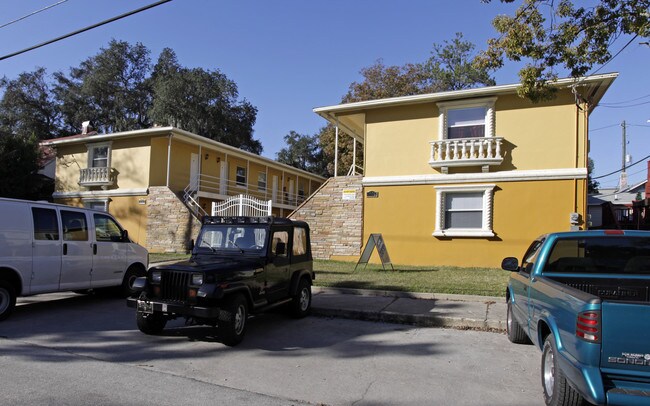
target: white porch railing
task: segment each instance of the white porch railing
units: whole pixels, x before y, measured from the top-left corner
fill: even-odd
[[[499,165],[503,162],[502,149],[503,137],[479,137],[475,138],[450,139],[430,142],[431,147],[429,164],[434,168],[456,166],[480,166]]]
[[[110,186],[114,184],[115,173],[113,168],[105,167],[93,167],[89,168],[80,169],[80,177],[78,182],[80,186]]]
[[[246,195],[240,194],[220,203],[212,202],[212,216],[252,216],[254,217],[267,216],[272,216],[272,201],[263,201]]]

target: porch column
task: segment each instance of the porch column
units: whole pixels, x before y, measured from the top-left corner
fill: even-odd
[[[171,152],[171,147],[173,134],[170,133],[168,139],[168,143],[167,164],[166,183],[166,187],[169,188],[170,178],[170,172]]]
[[[334,177],[338,177],[338,149],[339,129],[339,122],[337,117],[337,123],[335,129],[335,145],[334,154],[335,152],[334,161]]]

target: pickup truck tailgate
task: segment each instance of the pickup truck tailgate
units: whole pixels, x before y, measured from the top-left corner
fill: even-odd
[[[639,372],[639,374],[634,373],[633,375],[643,376],[650,381],[650,304],[622,303],[618,302],[602,301],[602,341],[601,366],[603,370],[615,369],[620,371]]]

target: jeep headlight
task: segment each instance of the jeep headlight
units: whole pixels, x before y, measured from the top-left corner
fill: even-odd
[[[159,284],[161,281],[162,272],[160,271],[155,271],[151,272],[151,282],[157,284]]]
[[[202,274],[193,274],[191,280],[191,285],[195,286],[199,286],[203,285],[204,279],[204,275]]]

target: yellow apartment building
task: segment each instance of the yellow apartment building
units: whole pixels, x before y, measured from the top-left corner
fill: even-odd
[[[55,191],[53,197],[56,202],[70,205],[97,208],[112,213],[128,231],[131,238],[153,252],[184,251],[190,239],[195,238],[199,225],[198,217],[211,213],[212,204],[239,195],[246,195],[270,202],[272,214],[284,217],[299,205],[324,182],[324,178],[180,129],[171,127],[156,127],[148,129],[107,134],[99,134],[92,132],[45,141],[41,144],[56,149]]]
[[[558,90],[555,100],[534,104],[516,95],[517,84],[368,101],[315,108],[315,112],[337,127],[337,133],[354,137],[356,146],[363,149],[362,177],[359,177],[362,202],[359,243],[345,254],[332,255],[328,258],[356,261],[371,233],[381,233],[394,264],[498,267],[504,256],[521,256],[534,238],[547,232],[586,228],[588,135],[589,117],[618,74],[602,74],[576,80],[563,78],[552,85]],[[310,221],[309,214],[295,217]],[[309,201],[302,208],[308,209]]]

